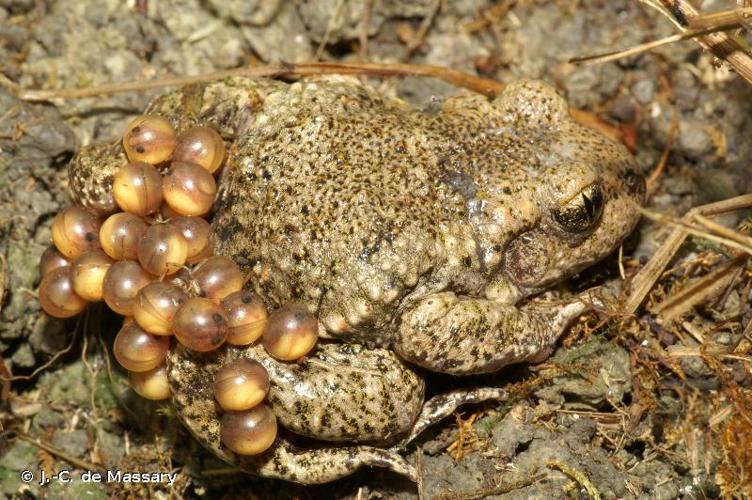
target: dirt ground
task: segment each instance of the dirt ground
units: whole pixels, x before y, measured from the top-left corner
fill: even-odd
[[[447,66],[506,82],[523,77],[544,79],[556,86],[573,105],[621,127],[646,175],[664,161],[666,170],[653,182],[648,209],[678,217],[692,207],[750,192],[752,88],[690,40],[610,63],[580,67],[566,62],[572,57],[625,48],[675,33],[668,19],[636,0],[533,1],[442,0],[0,0],[0,77],[28,88],[50,89],[139,80],[279,62],[334,61],[404,62]],[[694,237],[686,243],[636,316],[602,312],[582,319],[563,340],[554,356],[541,365],[512,367],[496,375],[457,380],[440,377],[427,381],[432,394],[454,385],[507,384],[513,396],[507,403],[469,406],[429,431],[408,450],[410,460],[422,463],[421,486],[425,498],[589,498],[691,498],[742,497],[752,491],[752,410],[749,303],[752,273],[746,259],[738,261],[724,287],[670,322],[649,311],[683,286],[725,266],[737,254],[716,242]],[[115,318],[102,309],[93,309],[86,320],[59,321],[44,316],[35,298],[39,257],[50,240],[49,222],[68,202],[66,164],[79,146],[119,136],[130,118],[140,112],[159,90],[39,103],[23,102],[0,84],[0,349],[5,380],[0,393],[0,496],[65,498],[237,496],[251,498],[414,498],[418,486],[390,473],[372,468],[331,484],[309,487],[245,476],[209,455],[182,428],[167,406],[149,403],[133,394],[110,358]],[[20,470],[79,473],[87,468],[177,472],[175,484],[126,484],[53,481],[43,486],[21,481]],[[458,90],[442,81],[411,77],[368,80],[376,86],[421,108]],[[623,263],[627,280],[647,262],[671,228],[644,220],[624,248]],[[617,298],[623,289],[616,255],[561,286],[559,293],[604,284]],[[738,212],[715,220],[743,232],[752,227]],[[705,11],[734,7],[734,0],[701,2]]]

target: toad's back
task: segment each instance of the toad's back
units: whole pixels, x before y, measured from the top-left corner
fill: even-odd
[[[238,263],[253,271],[260,294],[274,304],[297,298],[319,307],[319,317],[330,332],[350,331],[367,333],[371,340],[392,318],[402,298],[424,282],[437,279],[434,272],[450,257],[462,259],[469,268],[476,257],[472,248],[447,251],[447,237],[466,231],[467,205],[462,186],[447,178],[448,168],[457,169],[452,154],[460,145],[446,135],[448,115],[441,113],[428,114],[410,110],[399,100],[390,100],[367,88],[347,82],[321,81],[285,86],[266,95],[264,105],[239,135],[222,186],[215,224],[220,236],[220,251],[234,257]]]

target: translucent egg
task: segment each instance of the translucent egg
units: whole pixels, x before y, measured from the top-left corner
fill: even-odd
[[[318,337],[318,322],[315,316],[309,312],[303,304],[295,303],[290,303],[270,313],[267,326],[263,334],[263,344],[267,352],[276,359],[288,361],[296,360],[305,355],[314,347]]]
[[[97,250],[101,247],[98,236],[101,223],[96,215],[81,206],[74,205],[65,209],[57,215],[53,221],[51,229],[53,242],[56,248],[65,256],[70,259],[74,259],[85,252]]]
[[[257,455],[267,450],[274,443],[277,433],[277,424],[276,417],[271,409],[266,405],[262,404],[250,410],[240,411],[228,411],[223,413],[220,426],[220,440],[227,448],[240,455]]]
[[[169,348],[169,337],[151,335],[144,331],[133,321],[123,326],[116,336],[113,347],[113,354],[120,365],[127,370],[134,372],[145,372],[158,367],[164,362]]]
[[[173,319],[173,332],[181,344],[194,351],[205,352],[216,349],[225,342],[227,335],[227,320],[223,309],[209,299],[194,297],[185,301],[178,309]]]
[[[123,145],[127,156],[130,161],[142,161],[155,165],[166,161],[170,159],[175,148],[176,142],[176,132],[167,118],[155,115],[141,115],[130,122],[123,137]]]
[[[239,358],[220,368],[216,373],[213,386],[214,395],[217,401],[224,410],[249,410],[262,402],[268,393],[270,385],[269,376],[265,368],[257,361],[244,358]]]
[[[86,306],[87,302],[75,293],[70,275],[70,266],[56,268],[46,274],[40,283],[38,296],[40,304],[44,311],[51,316],[59,318],[66,318],[74,316],[80,313]]]

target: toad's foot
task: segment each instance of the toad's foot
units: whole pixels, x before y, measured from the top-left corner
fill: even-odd
[[[408,444],[427,428],[449,415],[458,407],[465,404],[477,403],[489,400],[506,400],[509,394],[504,389],[489,387],[487,388],[465,389],[461,389],[438,395],[432,398],[425,403],[410,433],[405,439],[401,441],[397,448],[402,448]]]
[[[450,291],[430,295],[417,302],[403,314],[394,344],[394,350],[404,359],[433,371],[461,375],[496,371],[507,365],[524,361],[540,361],[544,355],[551,352],[552,346],[571,321],[588,309],[586,302],[579,299],[558,308],[532,306],[522,309],[512,305],[489,300],[460,298]]]
[[[218,419],[193,419],[183,417],[183,423],[202,445],[227,462],[235,465],[246,472],[263,477],[282,479],[303,484],[320,484],[330,482],[353,473],[363,466],[384,467],[416,482],[416,470],[398,452],[366,446],[328,446],[317,448],[299,448],[282,436],[278,436],[271,448],[262,454],[253,456],[242,456],[234,454],[221,444],[219,435],[220,424]],[[207,410],[214,411],[212,400],[207,402]]]
[[[227,346],[209,353],[198,353],[184,349],[174,349],[168,356],[168,374],[176,412],[186,426],[202,444],[222,459],[235,464],[250,473],[308,484],[325,483],[352,473],[362,466],[384,467],[415,480],[415,470],[397,452],[373,447],[329,444],[321,440],[375,441],[392,440],[408,432],[420,411],[424,388],[423,380],[405,365],[390,351],[383,349],[365,349],[357,345],[335,344],[320,344],[314,355],[299,363],[283,363],[269,357],[261,345],[244,348]],[[261,362],[267,370],[271,381],[269,400],[279,422],[288,432],[281,432],[270,449],[261,455],[245,457],[233,453],[220,442],[220,417],[217,410],[212,387],[217,369],[239,356]],[[300,434],[306,434],[318,441],[301,439]]]
[[[233,453],[220,442],[220,422],[212,393],[212,377],[198,369],[194,370],[197,378],[183,377],[185,367],[191,363],[191,358],[174,355],[170,367],[174,406],[184,424],[200,443],[225,461],[235,464],[246,472],[266,477],[278,478],[305,484],[326,483],[353,473],[362,466],[384,467],[407,477],[414,481],[416,476],[414,468],[396,452],[367,446],[339,446],[320,443],[316,444],[306,441],[305,448],[298,448],[288,438],[290,434],[280,434],[271,448],[262,454],[254,456],[241,456]]]

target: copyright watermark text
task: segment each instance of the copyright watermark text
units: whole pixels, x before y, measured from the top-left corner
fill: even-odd
[[[171,485],[175,482],[177,475],[175,472],[143,472],[123,471],[119,469],[100,471],[86,471],[75,474],[68,470],[63,469],[54,474],[49,474],[42,470],[35,472],[28,470],[24,470],[20,472],[20,478],[25,483],[30,483],[34,482],[40,485],[45,485],[52,482],[69,483],[75,481],[79,481],[87,483],[108,483],[112,482],[127,483],[161,483]]]

